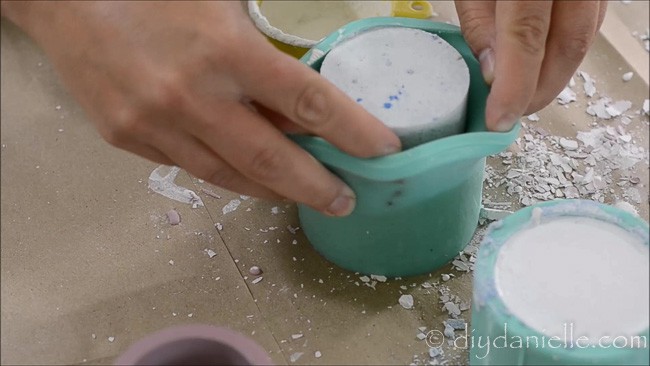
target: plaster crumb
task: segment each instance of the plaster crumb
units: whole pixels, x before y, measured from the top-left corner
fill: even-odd
[[[535,113],[528,115],[527,118],[530,122],[531,121],[535,122],[540,120],[539,116]]]
[[[577,96],[575,92],[569,87],[567,85],[560,93],[556,98],[558,101],[559,105],[564,105],[568,104],[577,100]]]
[[[629,81],[633,78],[634,74],[633,72],[627,72],[622,75],[622,80],[625,82]]]
[[[444,354],[442,348],[440,347],[433,347],[429,348],[429,357],[431,358],[435,358]]]
[[[251,268],[250,266],[249,272],[250,274],[255,276],[259,276],[262,272],[261,268],[258,266],[252,266]]]
[[[621,115],[631,108],[632,104],[630,101],[625,100],[621,100],[608,105],[606,108],[606,112],[613,117],[616,117]]]
[[[94,334],[91,335],[92,339],[96,339],[97,338],[96,334],[92,333]]]
[[[115,338],[116,337],[110,336],[107,338],[109,343],[110,341],[111,343],[114,342]]]
[[[238,208],[241,203],[242,202],[238,199],[234,199],[232,200],[222,208],[222,212],[224,215],[234,211]]]
[[[271,208],[271,212],[274,216],[275,215],[279,213],[279,208],[276,206],[275,206]]]
[[[251,281],[252,284],[256,284],[262,281],[263,277],[261,276],[259,277],[257,277]]]
[[[647,115],[650,114],[650,99],[645,99],[643,103],[642,109],[643,113]]]
[[[299,244],[298,243],[298,242],[295,238],[293,241],[292,239],[292,244],[295,245]]]
[[[300,357],[305,353],[301,352],[296,352],[290,355],[290,362],[293,363],[294,363],[300,359]]]
[[[299,227],[295,227],[295,228],[290,225],[289,226],[288,224],[287,229],[291,234],[296,234],[296,232],[301,228]]]
[[[177,225],[181,222],[181,218],[179,213],[176,210],[172,209],[166,213],[167,219],[170,225]]]
[[[54,108],[57,110],[61,110],[62,106],[61,108],[61,105],[58,105]]]
[[[294,341],[295,340],[299,339],[303,337],[303,334],[302,333],[298,333],[296,334],[292,334],[291,337]]]
[[[370,278],[367,276],[362,276],[359,278],[362,282],[366,283],[370,282]]]
[[[445,327],[443,333],[445,337],[452,340],[455,339],[455,335],[454,328],[447,324],[445,324]]]
[[[571,150],[569,151],[577,150],[578,148],[578,142],[576,141],[564,138],[560,138],[559,144],[566,150]]]
[[[169,260],[169,262],[167,262],[171,265],[174,265],[174,261],[173,260]]]
[[[240,195],[241,200],[245,201],[251,198],[249,197],[251,196],[244,195]]]
[[[148,180],[148,188],[156,193],[177,201],[182,203],[191,204],[193,209],[204,205],[200,197],[193,191],[177,185],[174,182],[176,177],[180,171],[180,167],[171,167],[163,165],[160,165],[150,173]]]
[[[465,329],[466,325],[466,322],[462,319],[459,318],[455,319],[451,318],[453,319],[447,319],[444,323],[450,326],[454,329],[457,330],[461,330]]]
[[[638,216],[638,212],[636,208],[634,206],[627,202],[623,201],[620,201],[616,203],[615,202],[614,206],[619,209],[623,210]]]
[[[446,282],[447,281],[449,281],[451,277],[450,278],[449,274],[442,274],[441,277],[442,280]]]
[[[512,213],[512,211],[482,207],[479,213],[479,217],[488,220],[500,220],[506,217]],[[508,178],[514,178],[520,175],[513,176],[515,175],[510,173],[514,171],[508,171]]]
[[[213,198],[217,199],[221,199],[221,196],[210,190],[205,188],[201,188],[200,191],[205,194]]]
[[[402,295],[399,299],[399,303],[403,308],[408,309],[412,309],[414,304],[413,296],[411,295],[405,294],[407,295]]]
[[[416,338],[421,341],[427,338],[427,335],[423,333],[419,332],[421,333],[416,334]]]
[[[204,250],[209,257],[210,258],[212,258],[217,255],[217,253],[211,249],[207,248]]]
[[[590,76],[589,74],[583,71],[579,71],[578,74],[583,78],[584,82],[583,86],[585,94],[590,98],[596,93],[595,82]]]
[[[60,128],[59,130],[58,128],[58,132],[64,132],[64,129]]]
[[[316,358],[320,358],[322,355],[323,354],[319,351],[317,351],[314,353],[314,357]]]
[[[458,306],[454,303],[450,301],[449,301],[444,304],[444,308],[446,309],[448,313],[454,317],[455,317],[461,314],[461,312]]]
[[[371,275],[370,277],[373,279],[383,283],[387,281],[387,277],[382,275]]]
[[[215,225],[215,226],[218,231],[222,231],[223,229],[223,225],[220,223],[218,221]]]
[[[193,313],[191,313],[187,314],[188,317],[191,318],[193,317]]]

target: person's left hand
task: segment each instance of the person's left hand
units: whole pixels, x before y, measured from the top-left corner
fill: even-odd
[[[486,108],[486,124],[490,130],[508,131],[520,116],[535,112],[547,105],[560,93],[581,63],[601,24],[606,11],[607,1],[456,1],[456,7],[460,20],[462,33],[481,65],[482,72],[487,83],[492,85]]]

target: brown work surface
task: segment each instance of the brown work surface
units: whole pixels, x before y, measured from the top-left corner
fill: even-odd
[[[199,193],[206,207],[193,208],[147,189],[149,173],[158,166],[105,144],[78,106],[64,90],[46,57],[22,32],[3,19],[1,27],[1,127],[1,215],[1,364],[106,364],[143,336],[174,324],[203,323],[229,327],[251,337],[269,352],[275,363],[285,364],[302,352],[296,363],[319,364],[409,364],[417,357],[425,361],[428,346],[415,337],[420,326],[443,331],[443,321],[449,317],[439,301],[439,291],[420,286],[425,281],[442,284],[441,273],[456,275],[444,284],[465,303],[471,301],[471,273],[459,272],[448,265],[433,274],[366,286],[356,274],[339,269],[315,253],[299,227],[295,205],[247,198],[208,185],[182,172],[175,183]],[[621,29],[616,35],[599,36],[581,68],[596,79],[598,92],[615,100],[631,100],[635,112],[648,97],[648,85],[640,76],[624,83],[620,76],[635,64],[648,65],[648,52],[641,53],[646,59],[626,61],[631,55],[609,43],[646,29]],[[525,122],[541,127],[551,134],[575,139],[577,131],[589,130],[594,118],[585,113],[587,101],[578,82],[578,101],[566,108],[555,103],[539,112],[540,122]],[[614,1],[609,15],[632,27],[648,27],[647,1],[625,5]],[[633,202],[644,219],[648,219],[648,165],[642,161],[630,173],[639,177],[640,204]],[[635,115],[627,128],[637,145],[648,149],[648,116]],[[493,201],[510,201],[512,211],[520,207],[514,197],[504,196],[502,188],[485,188]],[[454,364],[467,362],[467,350],[445,348],[445,359]],[[434,4],[440,20],[454,20],[453,5],[449,2]],[[177,227],[167,224],[165,213],[175,207],[183,220]],[[401,294],[412,294],[415,300],[414,310],[406,310],[397,303]],[[262,281],[254,284],[248,270],[253,264],[263,268]],[[235,198],[242,202],[235,211],[224,214],[222,208]],[[503,168],[500,157],[488,160],[497,171]],[[611,204],[621,187],[604,199]],[[220,195],[220,199],[205,193],[206,189]],[[459,317],[469,321],[469,309]],[[210,259],[207,248],[217,253]]]

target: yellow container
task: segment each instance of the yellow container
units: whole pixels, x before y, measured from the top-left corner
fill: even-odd
[[[326,36],[346,24],[359,19],[389,16],[422,19],[430,18],[433,13],[432,5],[427,1],[403,1],[399,0],[363,1],[336,0],[332,1],[306,1],[248,0],[248,7],[249,15],[259,30],[280,50],[297,58],[301,57],[310,49]]]

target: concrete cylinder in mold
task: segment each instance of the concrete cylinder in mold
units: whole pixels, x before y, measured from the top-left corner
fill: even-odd
[[[398,135],[405,149],[433,140],[452,135],[463,133],[465,129],[465,117],[470,78],[467,65],[457,50],[437,35],[418,29],[398,27],[387,27],[368,30],[338,44],[326,55],[320,70],[321,74],[390,128]]]

